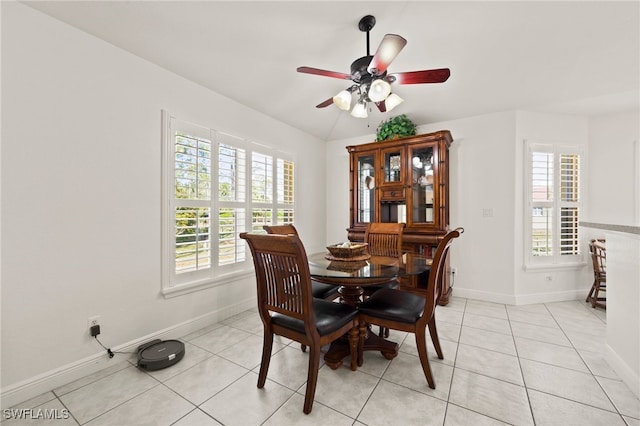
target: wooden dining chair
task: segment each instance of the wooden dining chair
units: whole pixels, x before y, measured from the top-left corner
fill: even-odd
[[[420,361],[427,381],[430,388],[435,389],[435,384],[429,364],[426,347],[426,330],[428,326],[430,335],[439,359],[444,359],[437,332],[435,317],[435,309],[437,304],[440,282],[445,272],[445,263],[452,241],[464,232],[463,228],[458,228],[447,233],[437,247],[429,275],[427,290],[424,296],[389,288],[379,290],[358,306],[361,332],[365,324],[375,324],[383,327],[406,332],[414,333]],[[358,360],[362,363],[362,350],[359,349]]]
[[[592,239],[589,244],[592,261],[594,277],[594,280],[589,293],[585,301],[591,303],[593,308],[600,307],[606,309],[606,297],[599,293],[606,292],[606,248],[605,241],[603,240]]]
[[[313,297],[329,300],[335,300],[339,295],[339,287],[335,285],[318,282],[312,279],[312,291]],[[291,235],[299,236],[298,232],[293,224],[286,224],[282,225],[264,225],[263,228],[268,234]]]
[[[376,222],[368,224],[365,233],[364,240],[368,245],[369,254],[377,256],[398,257],[402,255],[402,239],[405,226],[405,223],[391,223]]]
[[[399,259],[402,257],[402,239],[405,226],[405,223],[386,223],[376,222],[374,223],[369,223],[365,231],[364,241],[368,244],[368,253],[372,256],[378,256],[391,257]],[[368,297],[382,288],[398,288],[398,283],[397,279],[393,279],[386,283],[373,286],[368,286],[364,288],[364,296]]]
[[[400,259],[402,255],[402,237],[406,223],[390,223],[374,222],[368,224],[365,233],[364,240],[368,245],[368,251],[371,256],[378,256],[391,257]],[[368,298],[377,291],[383,288],[398,288],[399,284],[397,279],[394,278],[386,283],[363,287],[363,294],[364,298]],[[379,333],[380,337],[388,337],[390,330],[380,327]]]
[[[274,333],[310,346],[307,381],[303,410],[305,414],[311,413],[315,392],[322,346],[326,345],[348,333],[351,359],[351,369],[355,371],[357,367],[358,339],[358,314],[356,308],[345,304],[334,303],[323,299],[313,298],[311,291],[311,280],[307,256],[301,240],[295,235],[270,235],[241,233],[239,238],[246,239],[253,257],[257,286],[258,309],[264,328],[262,357],[258,380],[258,388],[264,387],[270,362]]]

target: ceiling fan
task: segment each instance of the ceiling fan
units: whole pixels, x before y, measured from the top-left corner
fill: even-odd
[[[377,49],[374,55],[370,55],[369,32],[375,25],[376,21],[374,16],[366,15],[359,22],[358,27],[362,32],[366,32],[367,55],[355,60],[351,65],[351,73],[349,74],[303,66],[297,68],[297,72],[312,74],[353,81],[353,85],[316,106],[316,108],[323,108],[333,104],[343,110],[351,109],[352,94],[356,94],[357,100],[351,112],[352,117],[367,118],[367,102],[373,102],[381,112],[390,111],[403,101],[399,96],[391,92],[391,83],[406,84],[441,83],[446,81],[450,75],[450,70],[447,68],[395,73],[388,74],[387,70],[390,64],[408,42],[402,37],[395,34],[386,34]]]

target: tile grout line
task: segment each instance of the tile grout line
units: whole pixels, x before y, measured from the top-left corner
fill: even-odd
[[[445,416],[443,420],[443,426],[446,421],[448,410],[450,404],[463,409],[477,414],[481,416],[493,419],[502,423],[506,423],[504,421],[485,413],[479,412],[470,408],[459,405],[450,401],[451,391],[453,387],[453,376],[456,370],[458,369],[489,378],[511,384],[513,383],[484,374],[462,368],[457,366],[457,358],[459,353],[461,342],[462,329],[464,325],[464,318],[466,314],[467,300],[469,299],[465,299],[465,308],[462,312],[462,318],[457,344],[453,367],[452,377],[447,398],[447,405],[445,411]],[[492,350],[471,345],[465,344],[469,346],[485,350],[502,354],[502,352]],[[480,314],[471,314],[475,316]],[[505,355],[513,356],[514,355],[506,354]],[[466,326],[470,328],[475,328],[473,327]]]
[[[456,371],[457,358],[458,354],[464,321],[467,305],[467,299],[465,299],[464,304],[464,309],[462,313],[460,328],[458,334],[458,338],[456,344],[456,350],[455,355],[453,361],[451,383],[450,381],[447,397],[443,419],[443,426],[445,425],[449,408],[451,393],[453,387],[453,383]]]
[[[362,374],[368,374],[375,377],[378,379],[370,394],[369,394],[361,408],[358,412],[354,419],[353,425],[356,422],[364,423],[358,420],[358,419],[366,406],[371,399],[372,396],[380,384],[384,375],[387,371],[391,365],[393,359],[388,362],[386,366],[382,372],[379,377],[373,375],[365,372]],[[398,354],[395,358],[400,355],[400,348],[406,339],[408,335],[406,332],[404,338],[398,345]]]
[[[558,325],[563,334],[567,339],[578,356],[584,364],[589,372],[588,374],[592,377],[607,398],[611,405],[615,410],[615,414],[618,414],[625,423],[627,423],[620,411],[609,395],[598,380],[596,376],[576,347],[570,337],[567,335],[565,330],[559,322],[554,314],[545,303],[545,307],[554,320]],[[547,392],[541,392],[543,393],[587,406],[592,408],[614,413],[614,412],[579,401],[557,395],[551,394]],[[545,363],[545,364],[555,366],[553,367],[566,368],[564,367]],[[591,314],[600,320],[602,319],[593,314]],[[585,305],[584,307],[589,311],[589,310]],[[567,370],[576,371],[572,369]]]
[[[534,425],[536,425],[536,418],[531,401],[531,398],[529,393],[529,389],[522,366],[521,359],[516,342],[516,337],[513,333],[513,330],[508,310],[507,310],[505,304],[505,309],[511,332],[513,343],[515,349],[521,376],[522,376],[523,384],[532,420]]]
[[[591,368],[585,360],[582,354],[578,351],[573,342],[566,334],[564,328],[560,325],[561,330],[565,335],[580,358],[585,365],[589,372],[591,376],[597,384],[607,398],[611,405],[615,410],[615,411],[621,418],[627,425],[628,423],[624,418],[618,407],[612,399],[608,392],[604,388]],[[606,321],[604,321],[589,309],[588,307],[584,306],[591,314],[606,325]],[[591,407],[602,409],[602,408],[588,405]],[[555,320],[553,313],[551,314]],[[603,356],[603,358],[606,363],[606,360]]]

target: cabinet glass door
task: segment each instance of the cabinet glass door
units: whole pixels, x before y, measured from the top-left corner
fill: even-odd
[[[412,195],[411,218],[413,223],[434,223],[434,218],[436,211],[436,206],[434,202],[436,196],[434,189],[437,182],[435,182],[435,170],[434,146],[424,146],[412,149],[410,153],[411,157],[411,185]]]
[[[375,211],[376,207],[375,200],[375,188],[376,184],[375,167],[375,153],[361,155],[357,157],[357,173],[358,179],[356,187],[357,194],[358,223],[367,223],[375,221]]]
[[[384,183],[398,183],[402,182],[403,176],[402,170],[403,166],[402,167],[403,150],[400,148],[395,148],[390,150],[385,150],[381,153],[383,153],[384,169]]]

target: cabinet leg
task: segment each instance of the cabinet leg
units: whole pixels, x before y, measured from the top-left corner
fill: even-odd
[[[450,297],[452,293],[452,287],[449,287],[448,291],[444,292],[441,294],[439,299],[438,302],[439,305],[444,306],[448,305]]]

